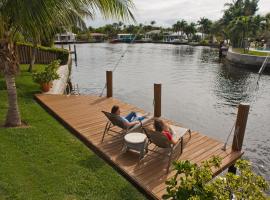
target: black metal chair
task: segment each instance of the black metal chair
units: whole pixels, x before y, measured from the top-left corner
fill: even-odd
[[[147,145],[148,147],[151,143],[153,144],[157,147],[164,149],[168,149],[170,151],[167,153],[162,153],[153,149],[149,149],[147,146],[147,150],[146,152],[150,151],[156,153],[160,155],[168,156],[169,158],[166,170],[166,174],[167,173],[169,172],[170,164],[171,166],[172,157],[176,149],[180,144],[181,146],[181,150],[180,155],[182,154],[183,150],[183,136],[188,132],[191,138],[191,133],[190,129],[181,128],[180,130],[184,132],[181,133],[181,136],[176,144],[171,143],[166,136],[162,133],[151,129],[143,128],[144,131],[148,138],[149,144]]]
[[[106,134],[108,135],[115,136],[124,135],[130,132],[142,129],[142,125],[149,121],[153,117],[149,117],[141,121],[140,124],[131,127],[127,127],[124,122],[122,118],[118,115],[113,114],[105,111],[102,111],[109,121],[107,123],[104,130],[101,142],[103,142]],[[114,127],[118,127],[122,130],[118,131],[111,129]],[[115,134],[110,133],[110,132],[117,133],[117,135]]]

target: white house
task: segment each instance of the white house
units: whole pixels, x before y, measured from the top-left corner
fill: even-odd
[[[187,36],[185,34],[181,35],[180,33],[175,32],[171,32],[166,35],[164,35],[164,42],[175,42],[186,43],[187,41]]]
[[[71,32],[66,32],[64,33],[56,34],[55,39],[55,43],[72,43],[76,41],[76,34],[75,34]]]

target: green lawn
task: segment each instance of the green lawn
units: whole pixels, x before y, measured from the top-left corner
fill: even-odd
[[[18,199],[25,200],[40,200],[44,199],[61,200],[72,200],[87,199],[92,200],[117,199],[145,199],[134,187],[72,135],[33,100],[33,95],[39,91],[39,86],[32,81],[31,73],[26,72],[26,66],[22,65],[22,71],[17,80],[19,102],[22,119],[29,124],[28,128],[0,128],[0,199],[7,199],[14,200]],[[7,97],[3,77],[0,77],[0,124],[3,124],[5,115],[7,108]],[[39,69],[43,67],[39,65],[34,68]]]
[[[237,53],[245,54],[257,56],[268,56],[268,53],[264,52],[255,51],[249,50],[248,52],[244,52],[244,49],[240,48],[233,48],[233,51]]]

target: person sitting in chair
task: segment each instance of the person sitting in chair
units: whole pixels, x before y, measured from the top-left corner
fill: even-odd
[[[168,124],[162,120],[160,119],[155,119],[154,121],[154,125],[155,131],[162,133],[163,135],[167,137],[167,138],[172,144],[176,144],[178,142],[177,135],[174,130],[170,128],[169,124]]]
[[[119,116],[122,118],[125,124],[125,126],[130,127],[131,127],[138,124],[144,119],[146,118],[143,116],[137,116],[139,115],[135,112],[133,112],[129,113],[126,117],[121,116],[120,113],[121,113],[120,111],[120,107],[116,105],[114,105],[111,110],[111,113]]]

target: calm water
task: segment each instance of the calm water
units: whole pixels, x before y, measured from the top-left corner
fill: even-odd
[[[203,133],[224,142],[236,118],[237,106],[240,102],[248,102],[252,105],[247,127],[244,143],[245,157],[249,159],[253,162],[256,172],[270,180],[270,74],[263,75],[260,82],[259,89],[255,92],[255,84],[257,77],[257,73],[248,70],[236,68],[219,63],[217,50],[206,47],[197,47],[151,44],[133,44],[128,51],[116,70],[114,74],[114,96],[124,101],[138,106],[150,112],[153,111],[153,83],[162,83],[162,113],[164,117],[180,122],[185,126]],[[105,71],[113,68],[123,51],[127,48],[128,44],[82,44],[77,46],[78,58],[78,66],[73,68],[72,79],[73,83],[78,83],[82,94],[99,94],[105,82]]]

